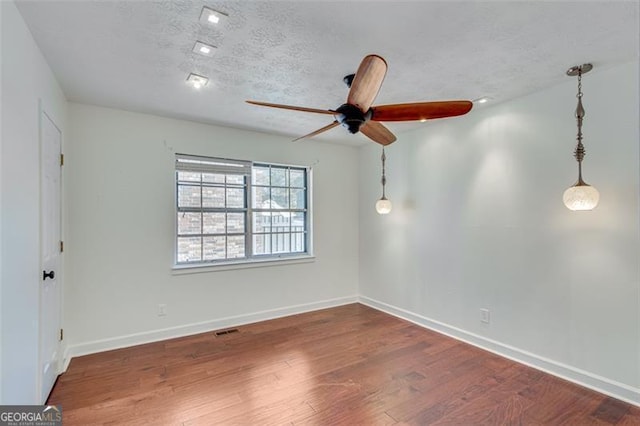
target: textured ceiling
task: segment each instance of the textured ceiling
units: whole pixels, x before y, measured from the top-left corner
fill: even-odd
[[[565,70],[573,65],[591,61],[597,69],[639,58],[638,2],[599,1],[440,1],[190,1],[18,1],[18,7],[58,79],[68,100],[297,137],[330,123],[331,116],[269,109],[243,103],[248,99],[321,108],[336,108],[345,101],[348,90],[341,79],[354,71],[365,54],[376,53],[386,58],[390,68],[375,104],[490,97],[497,103],[566,81]],[[203,26],[198,22],[203,5],[229,14],[221,29]],[[317,140],[340,141],[355,145],[367,142],[365,137],[348,135],[345,129],[335,128]],[[219,47],[211,59],[191,52],[196,39]],[[210,77],[210,84],[198,91],[184,83],[190,72]],[[429,123],[393,123],[388,126],[398,135]]]

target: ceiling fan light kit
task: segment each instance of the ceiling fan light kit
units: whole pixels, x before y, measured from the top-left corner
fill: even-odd
[[[599,201],[599,193],[597,189],[585,182],[582,177],[582,162],[586,152],[582,141],[583,137],[582,130],[582,126],[585,113],[582,103],[582,75],[588,72],[593,68],[592,64],[588,63],[571,67],[566,73],[570,77],[578,76],[578,92],[576,96],[578,100],[575,115],[577,122],[577,144],[573,154],[578,164],[578,179],[576,183],[565,191],[563,195],[563,201],[566,207],[573,211],[580,211],[591,210],[596,207]]]
[[[396,136],[381,122],[419,121],[463,115],[469,112],[474,104],[469,100],[429,102],[423,102],[372,106],[384,80],[387,69],[387,62],[380,55],[367,55],[361,62],[355,74],[346,75],[343,80],[350,89],[345,103],[334,110],[328,110],[254,101],[246,101],[251,104],[270,107],[323,114],[334,115],[334,121],[328,125],[322,128],[296,139],[296,140],[312,137],[329,130],[338,125],[342,125],[352,134],[361,133],[375,142],[384,146],[395,142]]]

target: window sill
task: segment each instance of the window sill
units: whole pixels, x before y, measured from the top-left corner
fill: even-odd
[[[315,256],[311,255],[302,255],[300,256],[288,256],[280,258],[256,259],[242,261],[228,262],[223,262],[214,264],[198,265],[174,265],[172,269],[172,275],[180,275],[223,271],[241,269],[286,265],[293,264],[310,263],[315,262]]]

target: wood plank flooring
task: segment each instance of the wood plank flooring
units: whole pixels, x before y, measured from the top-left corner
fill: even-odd
[[[435,425],[640,425],[640,409],[422,328],[359,304],[353,304],[239,327],[238,332],[217,336],[212,332],[75,358],[55,386],[48,403],[62,405],[65,425],[390,425],[398,424]]]

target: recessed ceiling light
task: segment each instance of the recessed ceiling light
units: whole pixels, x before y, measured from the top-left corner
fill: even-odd
[[[196,89],[199,89],[207,85],[208,81],[208,78],[203,76],[192,73],[190,73],[186,81]]]
[[[423,118],[418,121],[422,122],[426,122],[428,120],[424,118]]]
[[[211,57],[215,54],[216,47],[199,41],[197,41],[194,46],[192,50],[193,52],[204,56]]]
[[[218,11],[212,9],[205,6],[202,10],[200,18],[200,22],[207,25],[219,25],[228,15]]]
[[[475,103],[483,104],[486,103],[492,98],[486,97],[482,97],[477,99],[476,99],[472,102]]]

